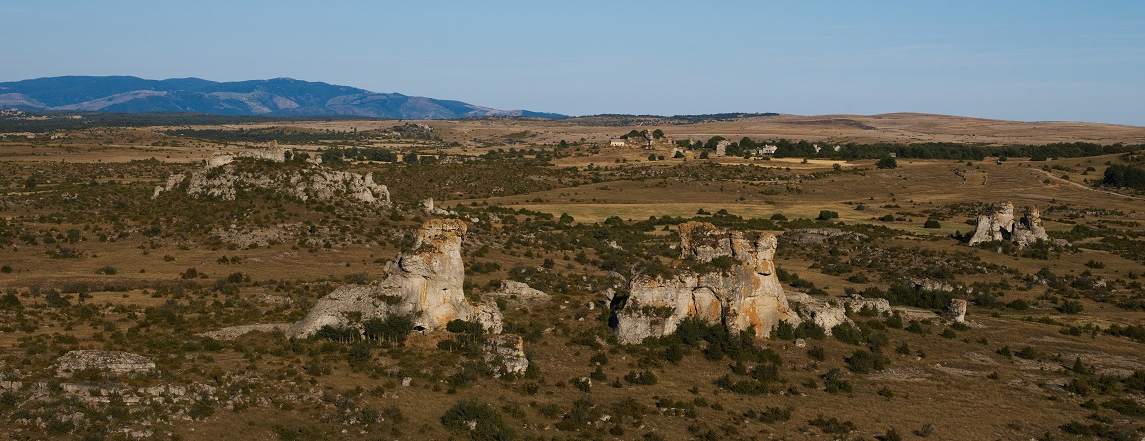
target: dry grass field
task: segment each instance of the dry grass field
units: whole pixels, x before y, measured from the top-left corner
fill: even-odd
[[[818,144],[941,143],[983,147],[1076,143],[1139,145],[1145,143],[1145,128],[1081,123],[1000,121],[922,114],[769,116],[694,122],[632,117],[595,117],[556,121],[505,119],[438,121],[303,121],[216,125],[89,128],[0,137],[0,440],[53,439],[270,440],[377,439],[881,439],[1143,439],[1145,426],[1145,198],[1139,190],[1099,185],[1111,165],[1142,167],[1141,150],[1084,156],[930,159],[899,156],[889,169],[877,158],[729,157],[675,143],[712,138],[805,141]],[[675,264],[678,225],[690,219],[733,230],[766,230],[780,236],[775,262],[785,289],[826,301],[852,295],[889,298],[897,314],[849,313],[852,324],[824,337],[813,332],[746,341],[714,332],[695,342],[672,337],[623,346],[610,328],[606,292],[627,293],[630,280],[651,263]],[[409,250],[421,222],[437,217],[461,218],[469,230],[462,243],[467,297],[491,299],[503,279],[523,282],[552,296],[547,302],[498,297],[506,331],[522,335],[531,368],[523,375],[494,378],[481,355],[451,342],[475,337],[459,332],[414,333],[395,341],[334,337],[288,338],[280,332],[252,332],[227,341],[201,335],[231,326],[296,322],[321,298],[343,285],[374,283],[400,251]],[[174,175],[195,173],[212,154],[275,146],[322,158],[324,170],[366,173],[389,189],[393,208],[361,203],[340,190],[332,200],[301,200],[268,189],[239,185],[235,200],[189,195],[178,186],[152,197]],[[1039,209],[1049,240],[1022,248],[1006,242],[967,246],[977,215],[1002,201]],[[125,351],[153,360],[156,370],[131,377],[93,368],[68,377],[57,372],[61,355],[80,349]],[[645,129],[665,132],[653,148],[607,146],[610,139]],[[939,314],[952,297],[970,302],[965,324],[946,320]],[[301,165],[235,162],[265,176]],[[809,229],[831,229],[841,236],[825,241],[800,241]],[[350,150],[395,153],[394,162],[340,154]],[[254,245],[227,238],[260,234],[273,238]],[[425,212],[420,201],[431,196],[444,211]],[[874,366],[860,363],[861,355],[875,354]]]

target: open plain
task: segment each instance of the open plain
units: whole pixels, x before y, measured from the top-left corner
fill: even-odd
[[[1140,439],[1145,433],[1145,202],[1139,174],[1145,166],[1145,128],[1104,124],[1002,121],[935,115],[717,115],[702,117],[601,116],[565,119],[489,118],[440,121],[290,120],[187,125],[174,116],[159,122],[85,125],[82,113],[71,122],[11,115],[0,122],[0,439],[716,439]],[[729,324],[744,305],[774,280],[793,317],[740,330]],[[689,286],[671,301],[639,300],[675,283]],[[1042,234],[1037,240],[1017,241],[1020,227]],[[714,315],[704,316],[701,299],[715,298]],[[625,334],[634,316],[648,333]],[[691,229],[711,231],[698,246]],[[999,235],[972,246],[980,231]],[[740,239],[756,248],[745,257]]]

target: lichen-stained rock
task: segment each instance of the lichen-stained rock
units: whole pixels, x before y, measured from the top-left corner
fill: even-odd
[[[1045,241],[1051,240],[1042,225],[1039,210],[1035,207],[1027,207],[1022,217],[1015,219],[1014,214],[1014,206],[1010,201],[992,206],[986,213],[978,216],[977,226],[974,234],[968,242],[968,246],[991,241],[1012,241],[1020,246],[1025,246],[1035,243],[1040,240]]]
[[[424,223],[413,250],[401,253],[384,267],[388,278],[374,285],[341,287],[318,301],[306,317],[292,326],[286,334],[301,338],[312,335],[325,326],[340,327],[360,327],[361,322],[394,314],[410,317],[419,330],[443,330],[448,322],[455,319],[480,322],[487,332],[501,332],[501,314],[495,305],[487,304],[475,307],[466,300],[463,290],[464,268],[461,256],[461,242],[466,230],[465,224],[458,220],[433,219]]]
[[[131,353],[118,351],[88,350],[73,350],[60,357],[57,361],[57,375],[61,377],[70,377],[76,373],[87,370],[94,370],[117,376],[132,376],[145,374],[155,371],[156,367],[155,363],[143,356]]]
[[[483,360],[492,369],[494,377],[499,377],[506,374],[517,375],[523,375],[527,370],[529,363],[524,350],[522,337],[515,334],[501,334],[486,337],[483,346]]]
[[[753,329],[757,336],[768,336],[772,328],[782,320],[798,324],[800,319],[788,305],[772,261],[776,245],[776,236],[767,233],[724,231],[708,223],[689,222],[679,225],[681,240],[681,262],[673,276],[637,276],[630,283],[630,293],[622,308],[614,312],[614,327],[621,342],[627,344],[638,343],[648,337],[670,335],[683,319],[694,318],[724,324],[731,333]]]

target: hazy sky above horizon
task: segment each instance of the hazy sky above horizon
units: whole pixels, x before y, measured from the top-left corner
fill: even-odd
[[[1145,2],[1139,1],[736,1],[714,2],[650,1],[430,1],[408,2],[344,1],[127,1],[7,0],[0,4],[4,32],[0,46],[0,82],[63,75],[129,75],[152,79],[192,77],[224,81],[285,77],[466,102],[502,109],[524,109],[575,115],[619,113],[670,115],[733,112],[772,112],[806,114],[921,112],[1031,121],[1048,120],[1089,121],[1145,126]]]

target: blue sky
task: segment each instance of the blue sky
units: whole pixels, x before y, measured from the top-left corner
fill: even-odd
[[[729,112],[776,112],[802,114],[923,112],[1030,121],[1053,120],[1104,122],[1145,126],[1145,1],[736,1],[714,2],[646,1],[421,1],[417,2],[333,1],[320,5],[312,1],[126,1],[7,0],[0,4],[0,82],[61,75],[132,75],[147,78],[197,77],[219,81],[286,77],[468,102],[503,109],[524,109],[579,115],[604,113],[687,114]]]

